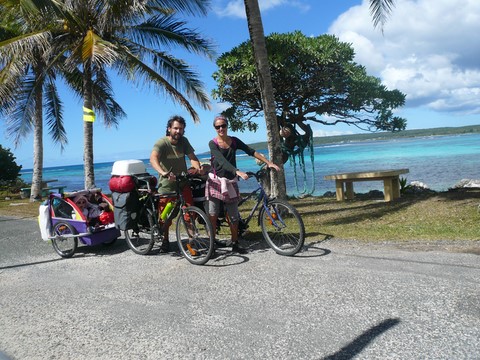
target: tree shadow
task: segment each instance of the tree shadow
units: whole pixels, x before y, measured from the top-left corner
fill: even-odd
[[[356,338],[351,342],[345,346],[335,353],[322,358],[324,360],[345,360],[352,359],[361,353],[363,349],[367,347],[374,339],[392,328],[400,323],[400,319],[396,318],[390,318],[392,319],[387,319],[376,325],[371,328]]]
[[[353,201],[348,201],[337,208],[315,211],[314,210],[302,212],[302,215],[314,215],[319,216],[333,214],[337,215],[333,219],[322,222],[326,225],[339,225],[348,224],[368,220],[377,220],[387,214],[400,211],[407,207],[411,206],[414,203],[410,201],[404,201],[367,203],[363,202],[355,204],[355,200]]]

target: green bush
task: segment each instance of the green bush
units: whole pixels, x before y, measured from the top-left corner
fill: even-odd
[[[23,183],[20,179],[20,171],[22,168],[22,166],[16,164],[15,157],[9,149],[4,148],[0,144],[0,169],[3,169],[0,173],[0,189],[5,190],[15,188],[21,188]]]

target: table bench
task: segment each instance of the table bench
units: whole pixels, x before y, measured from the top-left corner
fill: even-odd
[[[65,185],[55,185],[49,184],[58,181],[57,179],[53,179],[51,180],[46,180],[42,181],[42,188],[41,193],[42,197],[44,197],[48,196],[51,191],[52,193],[52,190],[57,190],[59,194],[64,194]],[[21,198],[30,198],[31,192],[31,184],[29,184],[29,187],[23,188],[20,189],[20,194]]]
[[[324,176],[324,180],[335,180],[336,188],[336,196],[338,201],[342,201],[346,199],[354,199],[353,183],[359,181],[384,181],[384,199],[388,202],[400,197],[400,190],[399,175],[408,173],[410,169],[391,169],[389,170],[377,170],[362,172],[357,172],[334,174]]]

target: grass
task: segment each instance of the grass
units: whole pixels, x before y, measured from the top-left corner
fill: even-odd
[[[453,191],[441,193],[405,196],[393,202],[385,202],[379,199],[357,199],[352,201],[338,202],[335,198],[311,197],[290,200],[302,216],[306,228],[307,242],[316,242],[331,238],[353,240],[381,242],[386,241],[420,241],[455,240],[473,241],[480,240],[480,191]],[[251,231],[260,232],[256,225],[251,223]]]
[[[300,213],[304,221],[307,235],[307,242],[316,242],[331,238],[372,242],[395,241],[420,241],[449,240],[476,241],[480,240],[480,190],[459,190],[439,193],[420,195],[409,195],[392,202],[385,202],[379,199],[361,198],[352,201],[338,202],[335,198],[311,197],[290,200]],[[22,199],[18,196],[13,196],[7,201],[4,194],[0,201],[0,215],[34,218],[38,215],[38,202],[33,203],[26,199]],[[256,236],[260,231],[252,221],[250,229]]]

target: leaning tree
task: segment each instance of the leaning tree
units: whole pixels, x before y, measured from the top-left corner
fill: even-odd
[[[298,31],[290,33],[282,34],[275,33],[266,37],[272,82],[274,90],[275,108],[284,161],[297,158],[303,163],[303,150],[313,145],[310,123],[314,122],[326,125],[344,123],[369,131],[394,131],[403,130],[406,126],[406,120],[394,115],[394,110],[404,105],[405,95],[399,91],[387,89],[378,78],[368,75],[364,67],[354,62],[354,52],[350,44],[339,41],[334,35],[323,35],[315,37],[308,37]],[[253,52],[250,42],[244,42],[230,51],[221,55],[217,61],[218,69],[213,76],[217,83],[217,88],[213,90],[213,98],[231,104],[225,113],[229,118],[233,130],[255,130],[257,126],[256,120],[263,114],[262,98],[257,83],[256,68],[253,59]]]

